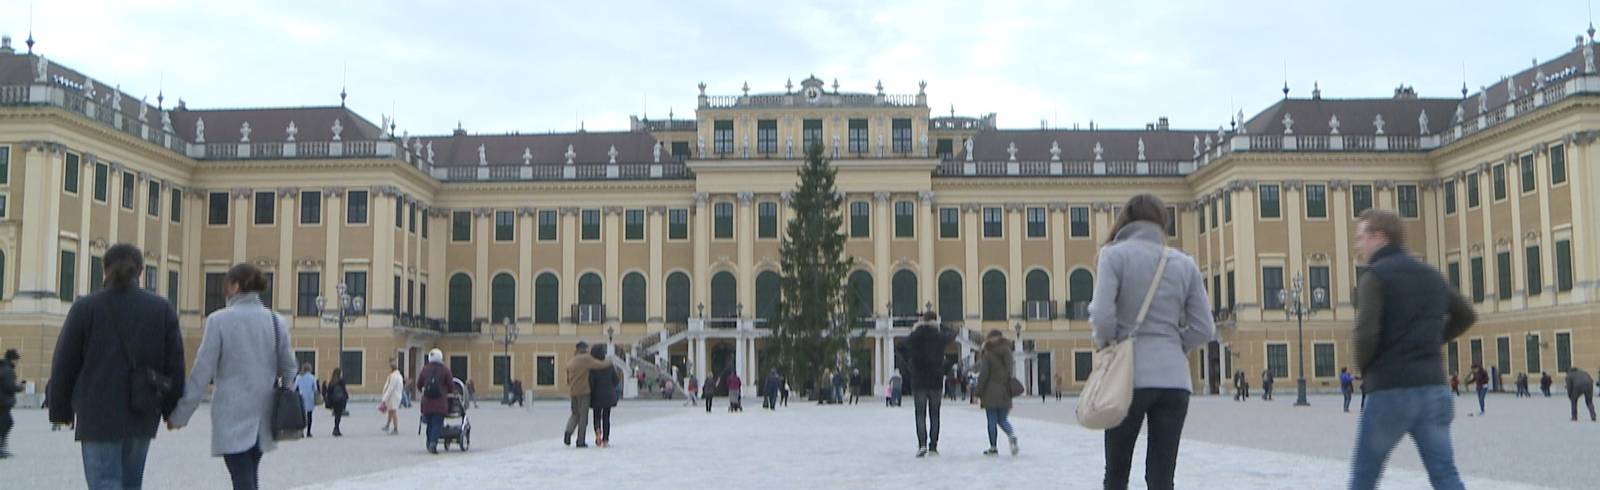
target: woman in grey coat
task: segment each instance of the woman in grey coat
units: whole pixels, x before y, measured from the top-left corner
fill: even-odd
[[[1095,344],[1100,348],[1117,339],[1135,337],[1133,395],[1128,415],[1119,426],[1105,431],[1106,489],[1126,489],[1133,451],[1142,424],[1149,424],[1149,436],[1145,481],[1150,489],[1172,488],[1178,449],[1192,387],[1187,352],[1214,339],[1215,332],[1203,277],[1191,257],[1166,246],[1167,207],[1152,194],[1139,194],[1128,201],[1111,232],[1111,239],[1099,252],[1096,284],[1089,309]],[[1159,283],[1142,326],[1137,319],[1152,282]],[[1155,276],[1164,255],[1167,263],[1159,279]]]
[[[186,425],[193,415],[209,385],[215,385],[211,406],[212,433],[211,454],[224,458],[235,489],[254,489],[258,487],[258,469],[262,454],[274,448],[272,425],[272,396],[275,381],[279,378],[289,381],[295,374],[295,363],[287,330],[287,320],[263,306],[258,294],[269,286],[259,268],[249,264],[238,264],[230,269],[223,280],[227,306],[207,316],[202,340],[184,394],[168,426],[175,430]]]

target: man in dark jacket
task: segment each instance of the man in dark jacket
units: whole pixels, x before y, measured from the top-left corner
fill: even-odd
[[[1369,266],[1359,281],[1359,311],[1353,340],[1356,364],[1364,380],[1363,391],[1371,397],[1360,418],[1349,487],[1353,489],[1375,488],[1390,453],[1403,436],[1411,434],[1434,488],[1464,488],[1454,462],[1450,428],[1454,415],[1454,401],[1446,385],[1440,346],[1463,334],[1477,319],[1469,304],[1446,283],[1438,271],[1411,256],[1404,247],[1404,225],[1393,211],[1370,209],[1362,213],[1356,232],[1356,246],[1368,259]]]
[[[52,361],[49,418],[52,423],[74,425],[89,488],[140,488],[146,456],[160,419],[170,416],[184,387],[184,349],[175,309],[166,299],[136,286],[144,269],[143,254],[133,245],[119,244],[108,249],[104,257],[104,282],[108,287],[74,301],[59,334]],[[165,378],[171,387],[162,399],[156,399],[154,390],[146,389],[137,394],[139,400],[154,400],[156,407],[146,403],[134,406],[131,380],[151,372]]]
[[[8,438],[14,423],[11,412],[15,404],[15,394],[21,391],[15,373],[15,367],[20,358],[19,353],[14,349],[10,349],[5,352],[4,359],[0,361],[0,459],[10,458],[11,454],[8,450]]]
[[[1578,421],[1578,402],[1579,398],[1583,399],[1591,417],[1591,422],[1596,421],[1596,414],[1593,402],[1593,397],[1595,385],[1594,379],[1586,372],[1574,365],[1567,374],[1566,381],[1566,388],[1571,405],[1572,421]]]
[[[1548,372],[1541,372],[1540,385],[1544,397],[1550,397],[1551,393],[1550,388],[1553,382],[1552,378]]]
[[[608,368],[613,364],[608,360],[597,359],[590,354],[588,343],[580,341],[576,344],[574,356],[567,365],[566,379],[568,384],[571,409],[564,434],[564,444],[570,444],[573,434],[577,436],[576,448],[586,448],[585,433],[588,424],[592,391],[589,374],[593,369]]]
[[[774,411],[777,407],[779,393],[782,389],[783,381],[776,368],[772,368],[769,373],[763,384],[763,392],[764,398],[763,407]]]
[[[913,396],[918,446],[917,458],[923,457],[930,453],[937,455],[940,424],[940,409],[944,384],[944,358],[946,349],[958,333],[953,329],[946,329],[941,326],[937,314],[931,311],[924,313],[920,322],[898,348],[902,356],[909,361],[910,385]]]

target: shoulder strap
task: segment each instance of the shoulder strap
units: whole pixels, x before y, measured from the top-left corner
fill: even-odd
[[[277,356],[281,351],[281,346],[282,340],[279,334],[280,327],[277,315],[269,308],[263,308],[268,312],[273,328],[272,334],[274,338],[274,349],[269,357],[271,364],[271,370],[275,386],[283,382],[277,371]]]
[[[126,317],[118,311],[111,315],[112,330],[121,345],[130,370],[137,370],[140,366],[134,357],[131,344],[127,343],[127,338],[123,331],[124,323],[122,320]],[[110,301],[112,309],[120,310],[120,304],[116,301]]]
[[[1160,252],[1160,256],[1155,274],[1144,298],[1139,312],[1136,319],[1136,331],[1143,326],[1154,297],[1164,276],[1164,271],[1168,261],[1168,248],[1163,246]]]

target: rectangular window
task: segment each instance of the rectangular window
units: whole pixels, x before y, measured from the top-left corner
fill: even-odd
[[[585,209],[580,211],[581,227],[581,234],[580,238],[583,240],[599,240],[601,237],[601,210],[595,209]]]
[[[394,200],[394,222],[396,229],[404,229],[404,223],[406,205],[404,203],[402,198],[397,196]]]
[[[219,273],[206,273],[204,277],[204,311],[207,316],[225,306],[224,291],[224,285],[225,273],[217,272]]]
[[[1317,342],[1313,344],[1314,370],[1313,377],[1326,378],[1335,376],[1335,344],[1330,342]]]
[[[309,364],[314,372],[318,366],[317,361],[317,352],[314,350],[309,350],[295,349],[293,353],[295,360],[295,365],[300,366]]]
[[[1330,270],[1328,266],[1311,266],[1308,270],[1308,285],[1311,296],[1311,307],[1315,309],[1326,309],[1330,307],[1331,290],[1330,285]],[[1316,293],[1321,290],[1321,295]]]
[[[1166,232],[1168,237],[1173,237],[1177,236],[1177,223],[1178,217],[1176,207],[1168,206],[1166,209],[1167,215]]]
[[[1569,239],[1557,240],[1555,246],[1555,266],[1557,277],[1557,291],[1563,292],[1572,290],[1574,286],[1573,265],[1571,242]]]
[[[555,357],[550,355],[541,355],[536,357],[536,385],[541,386],[554,386],[556,372]]]
[[[103,163],[96,163],[94,167],[94,183],[93,196],[94,200],[101,202],[106,202],[108,194],[109,168],[107,164]]]
[[[144,289],[153,293],[157,291],[159,274],[157,267],[153,265],[147,265],[142,276],[144,283]]]
[[[862,201],[850,202],[849,211],[850,209],[849,225],[851,238],[866,238],[870,236],[871,223],[870,216],[870,203]]]
[[[1567,178],[1564,145],[1557,144],[1549,146],[1550,176],[1552,185],[1558,185],[1566,182]]]
[[[869,132],[867,119],[848,119],[848,148],[851,153],[866,153],[869,149]]]
[[[1477,207],[1481,204],[1479,175],[1475,173],[1467,175],[1467,194],[1468,208],[1472,209]]]
[[[418,297],[420,298],[418,306],[418,317],[427,318],[428,299],[427,290],[427,284],[425,283],[419,283],[418,288]]]
[[[717,120],[713,122],[713,134],[714,152],[720,155],[728,154],[733,152],[734,141],[733,128],[734,122],[731,120]]]
[[[1453,261],[1448,263],[1446,268],[1448,281],[1451,286],[1452,290],[1459,293],[1461,289],[1460,264],[1457,262]]]
[[[360,386],[363,384],[364,376],[364,352],[357,350],[346,350],[341,353],[342,378],[347,385]]]
[[[1525,286],[1528,296],[1536,296],[1542,293],[1542,279],[1540,246],[1536,245],[1525,247],[1525,261],[1526,281]]]
[[[688,209],[672,209],[668,211],[668,238],[671,240],[683,240],[688,238]]]
[[[147,215],[154,217],[159,217],[161,205],[161,186],[159,182],[152,180],[147,183]]]
[[[983,236],[986,238],[997,238],[1003,236],[1003,212],[1002,208],[996,207],[987,207],[982,209],[983,217]]]
[[[894,223],[895,231],[895,237],[900,238],[913,238],[915,235],[915,203],[908,201],[899,201],[895,203],[894,211],[895,215]]]
[[[1572,357],[1571,332],[1556,332],[1555,346],[1557,369],[1560,373],[1570,371],[1572,364]]]
[[[1400,216],[1404,218],[1416,218],[1420,215],[1419,211],[1418,188],[1414,185],[1400,185],[1396,187],[1397,205]]]
[[[670,152],[676,162],[681,163],[685,162],[690,155],[691,151],[689,142],[685,141],[675,141],[671,143]]]
[[[1281,218],[1279,188],[1277,185],[1263,185],[1258,186],[1260,206],[1260,217],[1264,219],[1274,219]]]
[[[1262,301],[1266,309],[1273,310],[1283,309],[1283,303],[1279,295],[1283,288],[1283,268],[1278,266],[1262,267],[1262,276],[1263,294]]]
[[[472,213],[469,211],[453,211],[451,218],[451,240],[454,242],[467,242],[471,241],[472,223]]]
[[[1352,215],[1358,217],[1366,210],[1373,207],[1373,187],[1370,185],[1351,185],[1351,193]]]
[[[302,191],[299,196],[300,212],[300,224],[305,225],[316,225],[321,223],[322,209],[322,194],[318,191]]]
[[[415,314],[416,282],[412,279],[407,279],[406,281],[405,311],[407,315]]]
[[[448,366],[452,374],[461,373],[460,377],[466,377],[470,376],[470,358],[466,355],[450,355],[448,361]]]
[[[408,203],[407,207],[408,213],[407,224],[408,222],[408,232],[413,233],[417,231],[418,207],[415,203]]]
[[[276,200],[275,193],[270,191],[259,191],[254,193],[254,218],[253,223],[257,225],[272,225],[275,221],[275,206]]]
[[[102,257],[96,256],[89,257],[88,293],[93,293],[103,288],[104,272],[104,261]]]
[[[1209,210],[1210,224],[1210,229],[1216,229],[1219,224],[1219,215],[1221,204],[1220,202],[1212,202]]]
[[[1447,181],[1443,183],[1445,215],[1452,215],[1457,211],[1456,196],[1456,186],[1454,181]]]
[[[1289,345],[1280,343],[1270,343],[1266,345],[1267,368],[1275,378],[1282,379],[1289,377],[1288,363]]]
[[[1511,371],[1511,347],[1510,338],[1506,336],[1502,336],[1495,339],[1496,352],[1497,356],[1496,365],[1500,374],[1505,375]]]
[[[402,292],[403,278],[398,275],[393,278],[392,289],[392,305],[394,313],[398,315],[404,311],[408,314],[410,312],[406,310],[402,310]]]
[[[1507,300],[1511,299],[1513,286],[1512,269],[1512,259],[1510,251],[1502,251],[1496,253],[1497,269],[1497,297],[1502,300]]]
[[[368,191],[350,191],[346,193],[346,223],[351,225],[368,223]]]
[[[1532,154],[1520,156],[1519,165],[1521,185],[1521,191],[1525,193],[1534,192],[1536,185],[1536,181],[1534,157]]]
[[[63,188],[66,193],[77,194],[80,189],[80,179],[81,158],[78,154],[67,153],[65,158]],[[9,147],[0,147],[0,183],[9,183]]]
[[[134,209],[135,195],[135,189],[136,175],[132,172],[124,172],[122,177],[121,198],[121,208],[129,210]]]
[[[1070,237],[1088,237],[1090,234],[1090,227],[1089,218],[1090,216],[1089,207],[1071,207],[1069,211],[1070,215]],[[1215,207],[1213,206],[1213,213],[1215,213]]]
[[[1327,206],[1326,187],[1323,185],[1307,185],[1304,187],[1307,218],[1327,218]]]
[[[320,272],[298,272],[296,314],[300,316],[319,316],[319,312],[315,300],[321,294]]]
[[[771,154],[776,152],[778,144],[777,141],[777,120],[767,119],[757,120],[757,125],[756,138],[757,152],[763,154]]]
[[[1231,197],[1231,192],[1223,192],[1223,215],[1224,223],[1231,223],[1233,215],[1233,205]]]
[[[1041,238],[1047,235],[1047,228],[1046,224],[1047,210],[1043,207],[1029,207],[1026,212],[1027,214],[1027,226],[1026,233],[1028,238]]]
[[[554,210],[542,210],[538,212],[538,240],[543,241],[555,241],[558,236],[558,213]]]
[[[167,280],[166,295],[169,302],[175,309],[178,305],[179,283],[180,274],[176,271],[169,271],[167,275]]]
[[[1469,349],[1470,363],[1475,366],[1484,366],[1483,357],[1483,346],[1482,339],[1475,338],[1470,340],[1469,345]]]
[[[713,205],[713,234],[715,239],[728,239],[733,238],[734,232],[734,222],[733,220],[734,208],[732,203],[724,202],[720,202]]]
[[[369,303],[368,307],[371,307],[368,295],[368,273],[365,271],[345,271],[344,276],[345,294],[349,295],[352,299],[357,298],[363,298],[363,301]],[[333,304],[337,301],[331,301]]]
[[[629,209],[624,212],[624,231],[626,240],[643,240],[645,237],[645,210],[641,209]]]
[[[937,156],[942,159],[952,159],[954,156],[954,141],[950,138],[939,138],[936,143],[937,151]]]
[[[912,152],[912,121],[908,118],[896,118],[891,120],[891,136],[892,152],[901,154]]]
[[[502,354],[495,354],[492,358],[493,369],[492,380],[492,384],[496,386],[505,386],[509,384],[508,380],[512,367],[510,358]]]
[[[939,209],[940,225],[940,238],[959,238],[960,234],[960,209],[953,207],[945,207]]]
[[[1472,277],[1472,298],[1475,303],[1482,303],[1486,298],[1486,283],[1484,263],[1482,257],[1472,257],[1469,261],[1469,271]]]
[[[263,275],[268,285],[269,286],[258,294],[264,306],[270,309],[275,307],[275,273],[271,272],[264,272]]]
[[[180,189],[174,188],[170,190],[169,200],[171,221],[175,223],[181,222],[182,215],[183,193]]]
[[[424,239],[428,238],[430,229],[429,221],[426,211],[419,210],[418,214],[420,215],[419,220],[421,223],[421,234]]]
[[[495,241],[506,242],[514,240],[515,232],[515,215],[513,211],[505,210],[495,211]]]
[[[1222,279],[1220,275],[1212,275],[1212,286],[1211,290],[1212,294],[1212,303],[1213,311],[1222,311]]]
[[[1507,198],[1507,178],[1505,164],[1497,164],[1492,167],[1492,180],[1493,200],[1498,201]]]
[[[1539,341],[1540,342],[1541,336],[1537,333],[1530,333],[1524,337],[1525,341],[1525,352],[1527,372],[1535,374],[1542,371]]]
[[[758,211],[758,238],[767,239],[777,238],[778,231],[778,207],[777,203],[771,202],[762,202],[757,205]]]
[[[1459,355],[1459,346],[1457,341],[1452,341],[1446,344],[1446,367],[1449,375],[1456,375],[1459,371],[1460,362]]]
[[[802,121],[803,128],[802,137],[803,151],[809,152],[813,146],[823,145],[823,121],[820,119],[806,119]]]
[[[229,215],[230,195],[226,192],[213,192],[208,194],[208,225],[227,225],[229,222]]]
[[[1076,382],[1083,382],[1088,380],[1092,371],[1093,361],[1092,352],[1082,351],[1074,351],[1073,356],[1074,366],[1073,377]]]
[[[1227,296],[1227,309],[1234,310],[1238,299],[1236,295],[1235,286],[1235,271],[1229,269],[1225,274],[1225,289]]]

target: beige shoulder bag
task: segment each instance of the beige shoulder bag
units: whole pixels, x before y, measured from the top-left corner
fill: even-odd
[[[1154,278],[1145,296],[1136,320],[1136,328],[1125,339],[1113,340],[1093,354],[1093,368],[1078,401],[1076,414],[1079,425],[1090,430],[1106,430],[1120,425],[1127,416],[1133,393],[1135,333],[1142,328],[1168,261],[1168,249],[1163,247]]]

